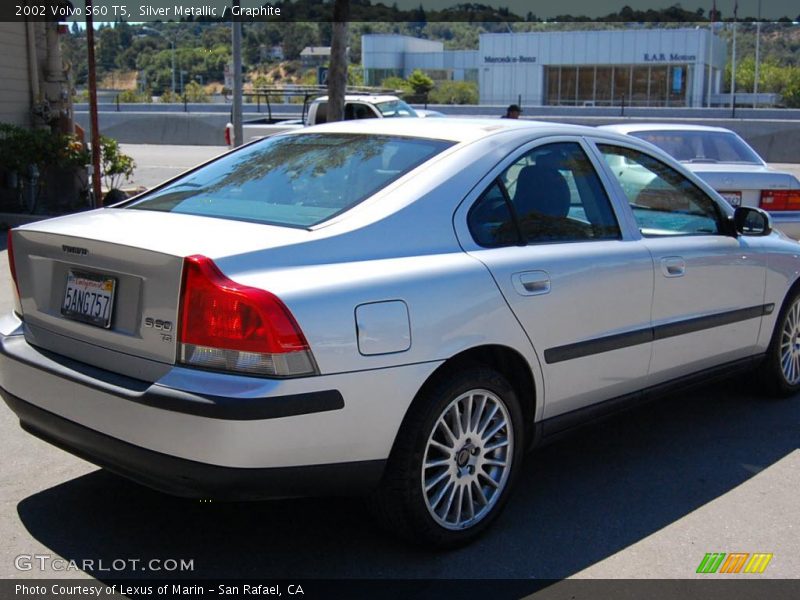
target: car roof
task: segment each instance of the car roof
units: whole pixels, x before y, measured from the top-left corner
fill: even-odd
[[[597,128],[625,134],[637,132],[660,131],[692,131],[711,132],[734,133],[730,130],[725,128],[702,125],[681,124],[671,123],[633,123],[631,124],[617,124],[600,126]]]
[[[356,94],[352,95],[349,94],[345,96],[345,102],[358,102],[358,101],[371,103],[375,103],[400,100],[397,96],[391,95]],[[315,102],[324,102],[328,101],[328,95],[314,99]]]
[[[463,118],[450,117],[446,119],[398,118],[352,120],[323,124],[288,133],[286,135],[302,135],[305,131],[389,135],[446,140],[456,142],[468,142],[491,136],[499,133],[516,131],[522,133],[527,133],[532,137],[547,135],[555,135],[598,136],[598,129],[593,127],[552,122],[516,119],[486,118]],[[606,132],[606,137],[613,132]]]

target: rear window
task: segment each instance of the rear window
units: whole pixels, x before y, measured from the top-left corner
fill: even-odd
[[[374,135],[309,133],[305,134],[273,137],[230,154],[151,193],[126,208],[181,213],[296,227],[309,227],[322,222],[353,207],[407,172],[454,144],[447,141]]]
[[[731,132],[667,130],[663,131],[646,131],[632,132],[631,135],[652,143],[679,161],[694,163],[714,163],[721,162],[732,163],[761,164],[760,158],[735,134]]]

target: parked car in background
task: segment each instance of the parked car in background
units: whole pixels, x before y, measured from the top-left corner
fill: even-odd
[[[423,118],[439,118],[446,117],[446,115],[440,111],[429,109],[415,109],[418,117]]]
[[[757,207],[729,207],[707,184],[648,143],[596,128],[500,119],[378,119],[335,123],[261,139],[120,205],[25,225],[9,232],[8,253],[16,297],[15,311],[0,319],[0,391],[27,431],[117,473],[171,494],[215,499],[366,493],[383,523],[408,539],[437,546],[463,545],[497,518],[521,470],[524,451],[583,422],[702,378],[756,367],[765,394],[789,395],[800,391],[800,257],[795,243],[771,231],[769,216]],[[625,184],[627,170],[650,173],[640,186]]]
[[[345,96],[344,120],[354,120],[380,118],[399,118],[418,117],[417,112],[412,107],[396,96],[381,94],[354,94]],[[307,113],[304,119],[295,119],[280,121],[267,117],[251,120],[243,123],[243,143],[289,131],[300,129],[304,127],[327,123],[327,108],[328,96],[322,96],[309,103]],[[228,146],[232,146],[233,132],[233,123],[227,123],[225,133],[225,141]]]
[[[689,169],[707,182],[733,206],[747,206],[760,207],[771,214],[775,227],[794,239],[800,239],[800,182],[794,174],[770,168],[760,156],[740,137],[733,131],[719,127],[647,123],[602,126],[603,129],[633,136],[650,142],[681,162]]]

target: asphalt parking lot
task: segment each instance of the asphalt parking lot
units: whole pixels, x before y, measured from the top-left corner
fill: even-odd
[[[487,535],[469,547],[445,553],[423,551],[387,537],[366,518],[361,501],[349,499],[306,499],[244,504],[203,503],[169,497],[122,480],[24,433],[7,407],[0,405],[0,455],[4,460],[0,484],[0,578],[95,577],[160,577],[165,574],[127,568],[110,574],[99,567],[116,559],[192,559],[195,570],[179,575],[200,578],[364,578],[435,579],[691,578],[707,552],[766,552],[775,555],[761,578],[798,578],[800,568],[800,397],[777,401],[761,399],[745,376],[672,396],[597,425],[530,455],[506,512]],[[162,177],[163,169],[180,169],[204,159],[193,154],[190,164],[176,163],[174,147],[141,147],[140,167],[160,167],[151,177]],[[18,568],[20,555],[45,555],[79,561],[94,561],[91,567],[75,571]],[[11,309],[11,282],[6,268],[5,235],[0,238],[0,312]],[[198,149],[210,157],[225,148]],[[163,148],[163,157],[151,149]]]

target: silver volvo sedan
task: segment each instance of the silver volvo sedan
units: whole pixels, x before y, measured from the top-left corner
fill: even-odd
[[[132,200],[112,207],[27,225],[11,231],[8,252],[17,294],[16,310],[0,319],[0,388],[25,430],[68,451],[146,485],[180,496],[236,499],[365,493],[380,520],[403,536],[435,546],[462,545],[497,518],[521,469],[524,451],[601,414],[709,376],[755,367],[768,394],[787,395],[800,391],[800,245],[771,230],[770,217],[757,207],[729,207],[707,184],[653,146],[628,136],[591,128],[508,120],[425,119],[335,123],[261,140],[216,159]]]

